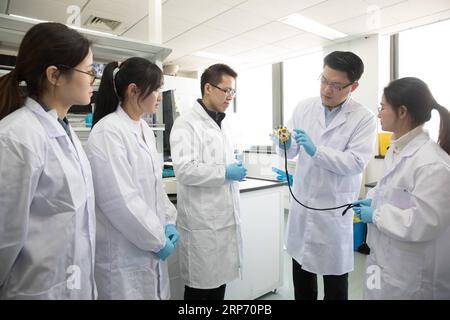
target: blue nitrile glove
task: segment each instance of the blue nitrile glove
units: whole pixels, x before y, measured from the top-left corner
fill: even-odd
[[[352,202],[352,205],[356,207],[365,206],[371,206],[372,204],[372,200],[371,198],[367,198],[365,199],[359,200]]]
[[[170,239],[166,236],[166,240],[165,245],[161,250],[156,253],[156,254],[160,259],[164,261],[170,254],[174,251],[175,247]]]
[[[173,224],[167,224],[165,227],[165,236],[170,239],[170,240],[175,247],[176,245],[176,244],[180,237],[175,225]]]
[[[356,215],[362,222],[367,223],[372,223],[373,221],[373,214],[374,208],[373,208],[370,206],[365,206],[364,205],[357,207],[353,207],[353,209]]]
[[[284,149],[284,145],[283,145],[275,134],[272,134],[271,137],[272,137],[272,141],[281,149],[283,150]],[[286,140],[285,146],[286,144],[286,149],[289,149],[291,146],[292,142],[291,135],[287,141]]]
[[[305,150],[311,157],[315,155],[316,151],[316,148],[314,144],[308,135],[304,130],[298,129],[294,129],[294,137],[296,141],[299,146],[303,146]]]
[[[287,181],[287,179],[285,171],[282,171],[282,170],[275,167],[272,167],[272,171],[276,173],[277,175],[277,180],[282,182]],[[291,174],[289,174],[289,183],[291,187],[293,183],[293,175]]]
[[[247,169],[242,165],[242,162],[236,162],[238,163],[233,163],[228,165],[226,168],[226,179],[229,180],[237,181],[241,181],[245,178],[247,173]]]

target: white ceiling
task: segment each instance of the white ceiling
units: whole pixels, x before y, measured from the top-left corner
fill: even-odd
[[[164,64],[178,64],[183,71],[195,71],[220,60],[235,65],[250,65],[277,61],[303,53],[319,46],[329,46],[333,42],[276,21],[290,14],[297,13],[349,35],[349,39],[375,33],[390,33],[420,25],[450,18],[450,0],[263,0],[164,0],[162,10],[162,34],[163,46],[173,49],[171,55],[165,60]],[[92,15],[123,22],[112,32],[121,36],[148,41],[148,0],[0,0],[0,8],[8,13],[32,17],[38,19],[65,22],[70,14],[66,12],[68,5],[78,5],[81,9],[81,25]],[[220,55],[220,58],[204,58],[192,55],[199,51]]]

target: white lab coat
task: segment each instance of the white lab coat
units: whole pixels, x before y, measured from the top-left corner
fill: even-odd
[[[96,194],[97,234],[97,248],[95,274],[100,299],[170,299],[170,289],[167,261],[162,261],[154,254],[165,246],[165,224],[175,224],[176,210],[164,191],[162,183],[162,160],[157,153],[154,134],[145,121],[135,122],[119,106],[117,111],[104,117],[94,127],[90,135],[86,146],[88,157],[91,163]],[[145,141],[141,138],[144,133]]]
[[[294,194],[298,200],[309,206],[319,208],[334,207],[349,203],[358,198],[363,170],[374,153],[376,137],[376,118],[369,110],[350,98],[343,104],[341,110],[326,128],[324,110],[320,98],[311,98],[299,103],[287,125],[290,131],[296,128],[305,130],[317,148],[316,154],[311,158],[292,138],[292,145],[288,152],[288,158],[293,158],[298,155],[293,187]],[[315,211],[306,209],[292,199],[290,207],[285,244],[288,253],[301,265],[304,270],[317,274],[326,275],[340,275],[352,271],[354,262],[353,253],[353,212],[348,211],[346,215],[342,216],[343,209],[332,211]],[[284,157],[284,151],[278,148],[277,152]]]
[[[242,240],[240,226],[239,187],[237,182],[233,182],[225,179],[225,166],[235,160],[226,119],[221,122],[221,129],[197,101],[192,109],[181,115],[173,125],[170,139],[172,159],[177,180],[177,194],[178,224],[181,240],[179,253],[181,276],[187,286],[200,289],[208,289],[215,288],[231,281],[238,277],[242,256]]]
[[[387,170],[374,189],[370,190],[368,197],[373,198],[372,205],[375,209],[373,215],[373,224],[368,224],[368,244],[371,250],[367,260],[367,268],[364,295],[364,299],[450,299],[450,252],[448,248],[450,241],[450,197],[448,189],[450,185],[450,156],[431,140],[426,132],[422,132],[408,143],[393,162],[392,150],[388,151],[385,160]]]
[[[28,97],[24,106],[6,117],[0,123],[0,298],[5,299],[96,299],[96,291],[93,272],[94,266],[95,232],[94,194],[90,166],[79,140],[71,128],[72,142],[57,119],[56,110],[46,111],[34,100]]]

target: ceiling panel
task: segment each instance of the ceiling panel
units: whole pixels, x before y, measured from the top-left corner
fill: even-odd
[[[250,0],[237,7],[247,11],[253,12],[253,14],[272,20],[276,20],[290,14],[300,10],[326,1],[324,0],[278,0],[274,1],[260,0]]]
[[[149,28],[148,21],[148,17],[145,17],[145,18],[138,22],[138,23],[131,27],[123,33],[120,35],[131,39],[136,39],[142,41],[148,41],[148,33],[149,35],[148,28]]]
[[[396,24],[397,20],[393,17],[388,14],[384,13],[382,9],[380,14],[376,18],[372,17],[362,16],[353,18],[330,25],[330,27],[344,33],[351,35],[361,35],[366,34],[373,33],[382,28],[388,27]]]
[[[183,18],[171,16],[165,12],[168,12],[163,10],[162,25],[162,36],[163,42],[166,42],[177,36],[198,25],[198,23],[192,21],[187,18],[189,17]]]
[[[252,62],[255,60],[264,60],[288,53],[291,50],[279,46],[269,45],[265,45],[265,46],[250,50],[239,54],[233,57],[244,63]]]
[[[253,40],[255,40],[269,44],[278,41],[303,33],[304,32],[298,29],[279,22],[273,22],[257,28],[251,31],[244,33],[243,35]]]
[[[206,22],[205,25],[211,27],[221,30],[229,32],[235,34],[240,34],[247,31],[263,25],[268,23],[271,21],[268,19],[259,17],[255,15],[248,11],[240,9],[234,8]]]
[[[31,2],[28,0],[10,0],[9,13],[42,20],[47,21],[53,21],[57,22],[66,23],[70,15],[67,11],[69,4],[63,1],[49,0],[34,0]],[[70,5],[77,5],[81,8],[85,4],[87,0],[74,0],[70,1]]]
[[[190,55],[189,55],[173,61],[172,62],[173,64],[182,65],[184,70],[187,71],[193,71],[201,69],[211,65],[217,63],[218,61],[211,59],[198,57]]]
[[[361,0],[330,0],[325,2],[309,8],[298,12],[299,13],[322,24],[327,25],[346,20],[363,15],[368,15],[373,11],[369,4]],[[397,0],[397,3],[402,1]]]
[[[169,0],[164,3],[162,11],[169,15],[173,17],[187,18],[191,21],[201,23],[218,15],[233,7],[231,4],[227,4],[223,2],[207,0]]]
[[[87,26],[86,23],[91,16],[94,16],[114,20],[122,22],[115,30],[100,30],[103,31],[107,31],[119,35],[125,32],[148,14],[148,2],[140,0],[129,0],[125,1],[121,0],[96,0],[94,1],[90,1],[82,11],[82,27],[87,27],[96,30],[96,28],[92,26]]]
[[[266,43],[256,40],[250,38],[244,35],[241,35],[228,40],[222,42],[216,45],[205,48],[202,50],[209,53],[220,54],[220,55],[231,56],[260,47],[264,46]]]
[[[409,0],[400,0],[402,1],[396,0],[362,0],[369,5],[375,5],[380,7],[380,8],[393,5],[401,2],[405,2]]]
[[[450,9],[450,0],[409,0],[399,4],[383,9],[382,12],[396,18],[397,22],[403,22],[427,16],[428,15],[436,14],[436,13]]]
[[[165,48],[166,47],[174,49],[168,59],[176,59],[181,57],[187,54],[197,51],[202,50],[207,47],[217,44],[227,39],[232,37],[232,35],[223,31],[204,26],[199,26],[169,41],[164,43]],[[214,37],[210,36],[214,33]]]
[[[285,48],[292,50],[301,50],[310,47],[315,47],[321,45],[328,45],[332,43],[332,42],[323,38],[314,35],[309,33],[302,33],[302,34],[280,41],[276,42],[271,45],[273,45]]]
[[[389,27],[383,28],[379,31],[382,34],[390,34],[398,32],[416,27],[425,25],[435,23],[439,21],[450,20],[450,10],[445,10],[435,14],[426,16],[421,18],[408,21],[393,25]],[[450,35],[450,29],[449,31],[449,37]]]
[[[193,70],[197,67],[214,63],[213,59],[190,56],[197,51],[201,51],[248,60],[254,62],[271,60],[328,45],[334,43],[324,39],[278,22],[279,18],[297,12],[317,21],[354,37],[379,32],[393,32],[441,20],[450,18],[450,0],[259,0],[164,0],[162,8],[162,37],[164,45],[173,49],[172,55],[165,61],[176,61],[182,70]],[[123,21],[123,25],[115,32],[129,38],[145,41],[148,37],[148,0],[10,0],[11,13],[43,20],[65,22],[69,16],[66,12],[68,5],[76,4],[81,8],[86,4],[86,8],[82,13],[82,23],[91,13],[106,18]],[[377,6],[382,9],[377,12],[373,6]]]

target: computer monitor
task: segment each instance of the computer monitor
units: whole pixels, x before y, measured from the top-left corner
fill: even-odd
[[[170,146],[170,135],[173,124],[175,120],[179,115],[176,109],[175,98],[175,94],[174,90],[163,91],[162,107],[163,109],[163,122],[165,125],[165,130],[163,136],[163,149],[164,161],[171,161]]]

